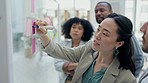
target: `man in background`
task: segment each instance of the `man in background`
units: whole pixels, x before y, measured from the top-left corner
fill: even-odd
[[[143,66],[144,61],[143,57],[143,53],[138,41],[137,40],[135,36],[134,35],[132,36],[133,46],[134,54],[133,59],[135,66],[136,71],[135,72],[135,77],[138,77]],[[95,7],[95,15],[96,21],[99,25],[109,14],[113,13],[111,4],[107,2],[103,1],[99,2],[98,2]]]
[[[142,49],[143,51],[147,53],[148,53],[148,22],[144,23],[144,24],[140,29],[140,30],[143,34],[142,39],[143,37],[142,44],[143,42]],[[147,68],[144,73],[143,73],[139,79],[139,83],[148,83],[148,68]]]
[[[98,2],[95,7],[95,14],[96,22],[99,24],[110,14],[113,12],[112,9],[112,7],[110,3],[106,2],[101,1],[103,2]]]

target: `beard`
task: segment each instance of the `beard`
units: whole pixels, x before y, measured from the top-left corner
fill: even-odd
[[[105,18],[99,16],[99,19],[96,15],[96,21],[99,25]]]

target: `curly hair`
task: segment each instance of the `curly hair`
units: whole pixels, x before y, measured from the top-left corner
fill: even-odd
[[[70,39],[71,39],[71,37],[69,33],[70,33],[71,28],[74,23],[79,23],[83,26],[84,30],[83,36],[82,36],[81,40],[86,41],[90,40],[93,35],[94,30],[91,24],[88,20],[77,18],[79,17],[75,17],[68,20],[68,21],[63,24],[62,29],[62,36],[63,34],[65,38]]]

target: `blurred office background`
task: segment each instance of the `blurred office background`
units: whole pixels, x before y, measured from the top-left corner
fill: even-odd
[[[1,28],[0,33],[0,39],[1,37],[0,44],[1,51],[0,60],[0,79],[1,83],[59,83],[58,77],[58,73],[55,71],[54,66],[54,62],[53,58],[48,56],[44,53],[43,53],[39,47],[40,47],[40,40],[39,40],[37,35],[33,33],[32,24],[36,19],[42,19],[48,21],[49,25],[54,28],[53,29],[49,31],[48,35],[54,40],[59,43],[63,38],[61,35],[61,25],[70,18],[75,16],[89,20],[92,24],[95,30],[97,28],[97,24],[95,20],[94,8],[98,1],[107,1],[112,4],[113,10],[114,12],[122,14],[130,18],[133,23],[134,27],[134,32],[139,42],[140,45],[141,43],[141,34],[139,30],[141,26],[144,22],[148,21],[148,0],[2,0],[0,4],[1,5],[0,12],[0,23]],[[145,56],[145,62],[147,62],[147,56]],[[146,66],[145,65],[143,69],[145,69]],[[4,74],[7,73],[7,75]]]

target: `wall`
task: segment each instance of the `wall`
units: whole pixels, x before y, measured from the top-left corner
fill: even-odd
[[[11,39],[12,37],[10,23],[11,19],[9,13],[10,15],[10,4],[11,6],[10,2],[7,1],[9,0],[1,0],[0,5],[1,6],[0,9],[1,12],[0,13],[0,37],[1,38],[0,41],[0,83],[13,83],[12,78],[12,72],[11,72],[13,68],[12,67],[12,60],[11,56],[12,52],[11,46],[12,48],[12,39]],[[8,19],[10,20],[7,20]]]

